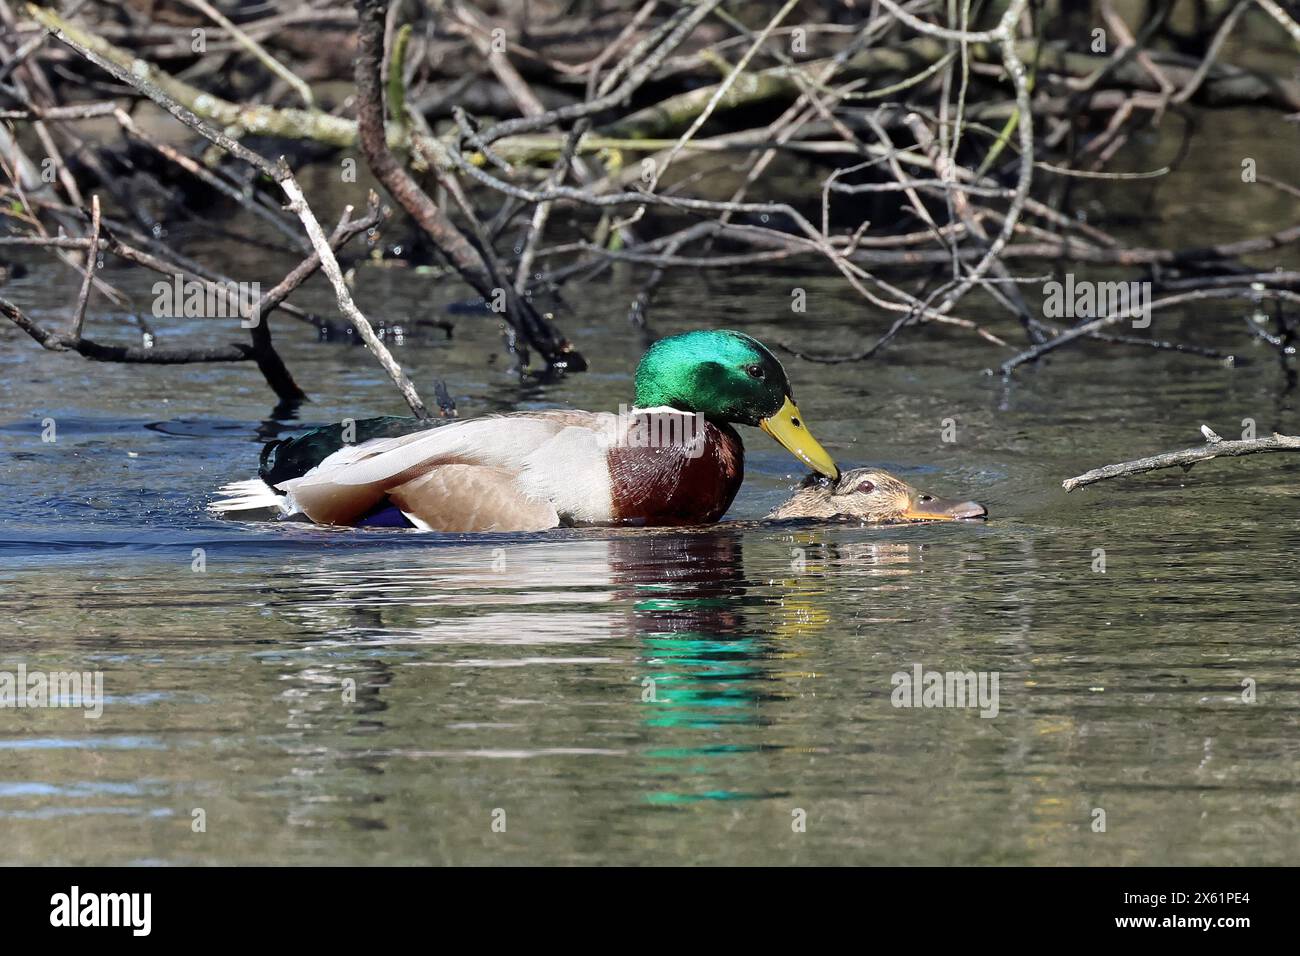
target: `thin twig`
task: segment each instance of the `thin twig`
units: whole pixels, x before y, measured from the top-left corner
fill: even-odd
[[[1024,363],[1037,360],[1049,352],[1089,334],[1128,319],[1136,319],[1144,313],[1144,306],[1135,306],[1079,325],[1047,341],[1037,345],[1004,362],[998,370],[1004,377]],[[1300,303],[1300,294],[1278,289],[1258,289],[1248,288],[1205,289],[1178,294],[1151,301],[1145,308],[1154,311],[1199,300],[1226,298],[1273,298]]]
[[[207,16],[228,32],[237,42],[251,53],[272,72],[295,90],[308,109],[315,109],[315,103],[309,87],[305,82],[277,60],[260,44],[243,31],[218,10],[205,0],[183,0],[189,5]]]
[[[101,214],[98,194],[92,195],[91,206],[91,230],[88,240],[85,267],[85,274],[76,305],[68,337],[75,341],[80,339],[93,279],[99,254],[98,250],[101,221]]]

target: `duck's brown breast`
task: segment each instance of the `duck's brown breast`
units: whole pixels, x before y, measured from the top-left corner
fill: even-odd
[[[740,436],[728,425],[703,422],[697,444],[680,441],[640,446],[637,438],[647,433],[654,435],[667,433],[655,429],[663,417],[650,412],[630,430],[630,437],[608,451],[608,464],[611,478],[612,520],[617,523],[653,525],[680,525],[710,523],[719,520],[730,506],[743,480],[744,451]]]

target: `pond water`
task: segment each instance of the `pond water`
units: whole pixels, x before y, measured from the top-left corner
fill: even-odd
[[[1202,422],[1233,438],[1250,417],[1260,432],[1298,430],[1297,397],[1273,354],[1241,334],[1251,303],[1214,303],[1156,317],[1155,331],[1235,351],[1238,364],[1101,344],[1069,349],[1006,384],[981,372],[1009,354],[961,331],[914,330],[872,363],[825,366],[786,358],[804,414],[841,465],[881,464],[933,493],[981,500],[992,520],[958,526],[765,525],[757,521],[801,475],[768,437],[747,429],[747,479],[727,522],[683,532],[574,531],[473,537],[213,520],[203,509],[217,485],[253,474],[260,442],[302,426],[403,410],[376,363],[359,347],[315,342],[313,330],[277,315],[277,342],[313,398],[292,422],[270,419],[271,398],[251,366],[124,367],[42,352],[12,328],[0,328],[0,634],[0,669],[102,671],[105,703],[98,720],[72,709],[0,709],[0,842],[4,863],[791,863],[1276,864],[1300,862],[1300,625],[1296,613],[1300,462],[1282,454],[1210,463],[1063,493],[1060,480],[1097,465],[1196,444]],[[520,386],[505,368],[489,318],[457,313],[455,339],[413,334],[395,350],[427,398],[444,377],[463,414],[569,405],[610,411],[629,399],[643,339],[623,318],[643,274],[619,269],[571,295],[561,323],[594,366],[557,384]],[[817,276],[731,271],[670,275],[650,315],[658,334],[716,325],[826,353],[856,349],[887,324],[840,282]],[[1238,166],[1231,151],[1192,159],[1161,192],[1161,215],[1130,235],[1149,241],[1215,241],[1295,220],[1300,208],[1267,192],[1226,200],[1205,185]],[[892,674],[923,669],[998,674],[998,710],[892,707]],[[406,270],[361,269],[357,296],[369,314],[397,320],[434,314],[460,293]],[[3,292],[41,318],[63,313],[76,294],[70,273],[36,268]],[[239,329],[167,322],[160,342],[243,340]],[[274,283],[265,253],[190,240],[190,255],[216,249]],[[97,338],[135,341],[124,315],[101,308],[90,321]],[[148,306],[151,277],[112,268],[104,275]],[[959,313],[1012,326],[971,298]],[[808,290],[808,315],[790,315],[791,287]],[[302,299],[325,310],[329,293],[313,284]]]

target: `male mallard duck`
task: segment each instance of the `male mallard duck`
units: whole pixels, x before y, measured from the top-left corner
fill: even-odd
[[[900,479],[886,472],[864,468],[843,472],[837,480],[827,482],[814,475],[809,476],[791,498],[768,515],[768,519],[823,518],[848,517],[867,522],[890,522],[981,519],[987,517],[987,510],[976,502],[937,498],[919,491]]]
[[[394,417],[325,426],[295,438],[269,443],[262,451],[258,479],[226,485],[222,491],[232,496],[210,506],[217,512],[275,508],[285,515],[301,513],[321,525],[396,524],[441,531],[530,531],[577,524],[685,525],[715,522],[727,511],[743,479],[743,444],[732,424],[759,426],[807,466],[833,479],[839,475],[834,462],[804,425],[782,365],[768,349],[750,336],[734,331],[694,331],[655,342],[638,364],[634,408],[618,414],[563,410],[525,412],[436,423]]]

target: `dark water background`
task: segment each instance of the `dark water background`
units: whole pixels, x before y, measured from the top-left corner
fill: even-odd
[[[270,422],[271,397],[252,366],[126,367],[43,353],[13,328],[0,328],[0,669],[103,670],[107,703],[99,721],[72,710],[0,710],[0,852],[7,863],[784,863],[1293,864],[1300,860],[1300,625],[1296,613],[1300,462],[1282,454],[1221,462],[1063,493],[1059,481],[1096,465],[1197,443],[1200,423],[1235,438],[1245,417],[1267,430],[1298,431],[1297,396],[1270,349],[1248,343],[1244,325],[1257,306],[1234,301],[1157,314],[1153,332],[1235,351],[1239,364],[1098,344],[1072,349],[1005,384],[980,372],[1009,354],[962,332],[923,329],[868,364],[822,366],[786,359],[808,422],[842,465],[881,464],[934,493],[980,499],[994,516],[985,526],[721,526],[687,533],[574,532],[470,537],[213,521],[202,508],[217,485],[253,474],[259,442],[302,424],[402,411],[391,385],[361,348],[315,342],[313,330],[277,316],[277,339],[289,365],[314,397],[296,423]],[[520,386],[504,367],[494,322],[457,314],[454,340],[412,334],[395,351],[428,399],[444,377],[464,414],[568,405],[609,410],[628,400],[643,339],[623,318],[644,273],[619,269],[571,295],[561,323],[594,366],[553,386]],[[1137,214],[1125,238],[1177,246],[1239,238],[1296,221],[1300,204],[1238,177],[1241,155],[1257,156],[1262,170],[1294,182],[1295,133],[1275,137],[1276,115],[1229,112],[1208,116],[1203,148],[1160,188],[1096,186],[1097,211]],[[857,349],[887,324],[838,280],[766,270],[670,274],[651,315],[660,335],[707,324],[827,353]],[[892,708],[890,675],[913,667],[999,672],[1000,714]],[[460,292],[405,270],[360,269],[357,298],[373,318],[439,317]],[[793,461],[763,434],[747,431],[747,480],[728,519],[757,519],[798,479]],[[36,268],[2,292],[41,319],[64,314],[77,288],[70,271]],[[283,272],[264,252],[190,234],[186,252],[242,265],[267,285]],[[203,322],[162,322],[160,343],[244,340],[244,332]],[[125,314],[101,306],[89,325],[98,339],[137,341]],[[152,276],[113,268],[105,274],[148,308]],[[1005,317],[971,298],[957,311],[1015,334]],[[1133,168],[1156,166],[1172,147],[1152,141]],[[809,314],[790,315],[790,289],[808,289]],[[328,290],[312,284],[301,299],[326,311]],[[323,220],[339,197],[317,182]],[[957,421],[956,443],[940,440],[945,418]],[[41,441],[43,419],[56,421],[57,442]],[[205,810],[207,832],[191,832],[194,809]],[[1291,250],[1258,263],[1299,265]],[[1094,809],[1106,811],[1106,833],[1092,832]],[[1255,681],[1257,701],[1242,701],[1243,679]]]

